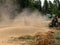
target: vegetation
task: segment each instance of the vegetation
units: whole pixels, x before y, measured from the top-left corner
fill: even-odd
[[[19,39],[26,40],[34,40],[36,38],[34,36],[28,35],[24,35],[26,36],[21,36],[17,38],[18,39],[21,40]],[[56,40],[60,40],[60,32],[56,31],[55,34],[55,38]],[[16,39],[16,38],[17,37],[10,37],[12,38]]]
[[[18,39],[29,40],[34,40],[34,36],[28,35],[24,35],[26,36],[22,36],[18,37]]]
[[[58,40],[60,40],[60,32],[59,31],[55,31],[55,38]]]
[[[49,2],[46,0],[44,2],[43,7],[41,1],[42,0],[36,0],[38,1],[32,0],[17,0],[17,2],[23,10],[23,8],[26,8],[37,9],[44,14],[54,14],[59,16],[60,18],[60,1],[58,0],[54,0],[53,3],[50,1]]]
[[[19,8],[14,10],[18,10],[18,12],[22,11],[22,9],[27,8],[33,9],[33,10],[37,9],[38,10],[42,13],[45,14],[49,14],[53,15],[54,14],[59,16],[60,18],[60,1],[58,0],[54,0],[53,2],[46,0],[44,0],[44,2],[43,6],[41,0],[11,0],[9,1],[13,1],[12,5],[15,5]],[[4,3],[8,0],[0,0],[0,5],[6,4]]]

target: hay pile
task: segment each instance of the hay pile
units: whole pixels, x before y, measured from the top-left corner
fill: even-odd
[[[46,32],[37,32],[35,35],[35,45],[55,45],[54,32],[52,31],[48,31]]]

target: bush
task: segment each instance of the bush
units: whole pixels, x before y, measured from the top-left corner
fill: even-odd
[[[47,31],[49,32],[37,32],[35,36],[35,45],[55,45],[55,39],[53,34],[55,33],[51,31]]]

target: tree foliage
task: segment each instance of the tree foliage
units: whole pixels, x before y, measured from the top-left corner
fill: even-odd
[[[30,8],[34,10],[35,9],[36,9],[43,13],[44,14],[54,14],[60,16],[60,1],[58,0],[54,0],[53,2],[49,1],[48,3],[48,0],[44,0],[44,2],[43,6],[41,0],[9,0],[14,2],[14,6],[15,4],[18,8],[18,12],[19,11],[25,8]],[[0,0],[0,6],[2,3],[2,5],[8,0]]]
[[[43,10],[43,11],[45,14],[48,13],[49,8],[48,1],[46,0],[44,1]]]

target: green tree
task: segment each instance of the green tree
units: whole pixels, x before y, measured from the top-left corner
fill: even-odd
[[[54,0],[53,5],[54,3],[54,6],[53,11],[56,16],[58,13],[59,1],[60,0]]]
[[[17,0],[17,4],[21,7],[19,8],[24,8],[25,6],[25,0]]]
[[[36,0],[38,1],[35,1],[33,6],[40,11],[42,10],[41,4],[41,0]]]
[[[53,8],[53,13],[56,14],[57,10],[57,4],[56,0],[54,0],[53,4],[54,10]]]
[[[50,0],[49,3],[49,13],[52,14],[53,14],[53,7],[54,9],[53,4]]]
[[[44,14],[48,13],[49,7],[48,1],[46,0],[44,2],[43,9],[43,13],[46,13]]]

